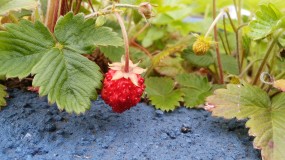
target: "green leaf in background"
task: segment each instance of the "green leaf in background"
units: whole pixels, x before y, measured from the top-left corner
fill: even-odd
[[[123,47],[108,46],[108,47],[101,46],[100,49],[100,50],[104,55],[105,56],[110,60],[113,62],[119,62],[122,56],[123,54],[124,56],[124,51],[125,51]]]
[[[239,73],[238,65],[236,59],[232,56],[224,54],[221,54],[221,58],[222,66],[224,71],[230,74],[236,75],[240,74]]]
[[[214,58],[210,52],[206,53],[206,54],[201,56],[195,55],[195,54],[192,49],[188,48],[190,49],[183,50],[185,51],[182,54],[182,58],[183,58],[190,63],[196,66],[203,67],[207,67],[211,65],[212,64],[214,64]]]
[[[261,149],[263,159],[274,160],[280,160],[284,159],[285,155],[284,149],[285,145],[285,130],[284,126],[285,122],[285,93],[281,93],[277,95],[270,99],[266,92],[257,87],[248,84],[238,85],[229,84],[226,89],[219,89],[215,91],[214,95],[208,97],[207,101],[210,106],[213,116],[223,117],[228,119],[236,117],[238,119],[249,119],[246,125],[249,129],[249,134],[256,137],[254,140],[254,144],[255,148]]]
[[[249,36],[255,40],[258,40],[266,37],[271,34],[279,28],[282,26],[278,26],[282,23],[284,23],[282,18],[282,14],[273,4],[269,3],[268,5],[261,5],[260,8],[261,9],[256,12],[256,20],[253,20],[249,25],[250,29]]]
[[[155,70],[162,75],[164,75],[170,77],[174,77],[179,74],[185,73],[185,71],[183,67],[182,66],[183,59],[179,57],[179,55],[175,56],[177,57],[171,57],[169,56],[163,59],[164,60],[160,62],[158,66],[155,67]]]
[[[18,11],[22,9],[31,9],[36,8],[37,4],[37,1],[35,0],[0,0],[0,16],[5,14],[9,12],[10,11]]]
[[[5,27],[7,31],[0,31],[0,75],[6,75],[7,78],[15,77],[19,77],[21,79],[29,75],[34,65],[40,60],[44,53],[48,51],[48,49],[53,47],[55,45],[55,41],[46,27],[42,23],[38,22],[34,24],[26,20],[22,20],[19,24],[6,24]]]
[[[0,107],[5,106],[6,106],[6,100],[5,99],[8,95],[6,91],[6,87],[0,84]]]
[[[195,74],[181,74],[177,76],[176,77],[175,79],[181,87],[181,91],[182,91],[184,95],[184,99],[185,105],[186,107],[191,108],[195,107],[201,104],[204,104],[206,97],[210,95],[212,93],[211,90],[211,86],[208,81],[206,77],[203,77],[199,75]]]
[[[84,20],[84,14],[73,15],[73,13],[69,13],[63,17],[60,17],[55,27],[54,38],[42,23],[38,22],[34,24],[26,20],[22,20],[19,24],[5,24],[6,31],[0,31],[0,64],[0,75],[7,77],[17,77],[21,78],[25,77],[31,73],[36,74],[32,85],[40,87],[39,92],[41,96],[47,95],[50,102],[52,103],[56,102],[60,109],[64,109],[69,112],[83,113],[86,109],[90,108],[90,99],[95,99],[97,95],[96,89],[101,88],[102,73],[96,64],[80,54],[91,52],[95,47],[106,46],[110,45],[115,46],[122,44],[122,39],[108,27],[95,27],[95,19]]]
[[[154,41],[159,39],[163,37],[164,35],[164,30],[160,29],[156,27],[151,27],[148,31],[142,42],[142,44],[144,47],[148,47],[152,45]]]
[[[155,108],[160,109],[164,111],[173,111],[176,107],[180,105],[179,102],[183,100],[182,96],[182,92],[179,90],[174,90],[174,82],[173,80],[169,78],[155,77],[151,77],[147,79],[146,80],[146,90],[148,98],[150,99]]]

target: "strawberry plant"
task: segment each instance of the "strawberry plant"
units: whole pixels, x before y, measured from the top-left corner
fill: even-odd
[[[284,7],[283,3],[275,2],[279,5],[268,3],[261,4],[257,12],[252,12],[252,6],[257,6],[258,0],[254,0],[249,2],[217,0],[213,0],[213,3],[181,0],[175,1],[154,0],[149,2],[139,0],[109,1],[83,0],[43,0],[39,1],[29,0],[22,1],[14,0],[5,0],[0,2],[0,76],[1,80],[0,91],[0,106],[6,106],[5,99],[7,95],[6,88],[3,84],[12,79],[27,80],[31,81],[32,90],[37,91],[40,96],[47,96],[49,103],[56,103],[59,109],[70,113],[74,112],[78,114],[83,113],[90,108],[91,100],[96,100],[99,94],[106,103],[111,106],[114,112],[121,113],[131,108],[142,100],[150,103],[157,109],[168,112],[182,106],[189,108],[203,108],[211,112],[213,116],[248,120],[246,125],[249,129],[249,134],[255,136],[254,147],[261,150],[263,159],[277,160],[285,158],[283,150],[285,139],[284,120],[284,93],[285,88],[284,51],[285,44],[284,35],[285,22],[283,13],[278,7]]]

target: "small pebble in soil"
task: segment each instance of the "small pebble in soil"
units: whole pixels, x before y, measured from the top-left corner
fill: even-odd
[[[191,132],[192,132],[191,127],[190,127],[186,125],[182,125],[181,130],[181,132],[185,134]]]

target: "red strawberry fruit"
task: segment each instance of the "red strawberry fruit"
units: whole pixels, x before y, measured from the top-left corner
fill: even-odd
[[[125,60],[122,56],[121,63],[117,62],[109,65],[110,70],[106,73],[105,78],[103,84],[103,88],[101,94],[102,98],[105,102],[106,103],[111,106],[114,112],[121,113],[129,109],[137,104],[140,100],[145,88],[144,81],[144,79],[139,75],[145,71],[146,70],[139,67],[138,68],[138,64],[133,64],[131,60],[129,60],[129,69],[126,73],[125,68]]]

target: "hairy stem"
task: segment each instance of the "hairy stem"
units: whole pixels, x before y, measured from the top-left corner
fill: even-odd
[[[114,9],[117,8],[129,8],[137,10],[140,7],[136,5],[124,4],[112,4],[114,5],[110,5],[106,7],[101,11],[94,12],[90,14],[85,16],[85,18],[89,18],[96,17],[102,15],[108,14],[116,12]]]
[[[215,23],[214,28],[214,37],[216,44],[215,42],[216,47],[215,47],[216,49],[217,59],[219,71],[219,75],[220,75],[219,79],[219,83],[222,84],[224,83],[223,75],[223,71],[222,66],[220,54],[218,40],[218,36],[217,27]],[[220,13],[216,18],[216,0],[213,0],[213,19],[215,19],[215,20],[220,18],[223,14]]]
[[[214,20],[208,30],[206,34],[205,35],[206,38],[215,27],[220,18],[223,16],[224,12],[224,10],[222,10],[216,17],[216,7],[214,7],[215,9],[215,13],[213,13],[213,18]]]
[[[125,27],[124,22],[121,16],[118,12],[116,12],[114,13],[120,25],[124,41],[125,51],[125,65],[124,70],[125,72],[129,72],[129,44],[127,32]]]

